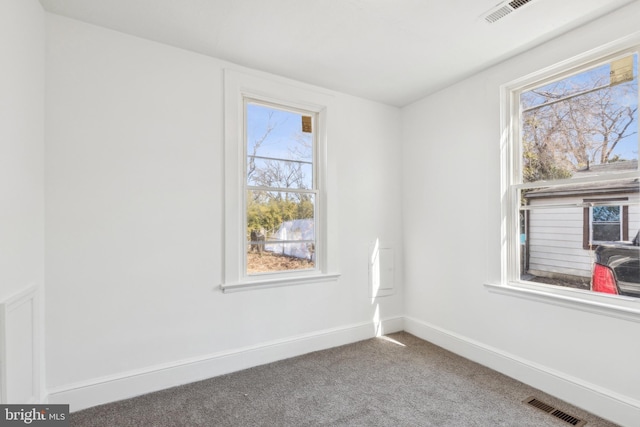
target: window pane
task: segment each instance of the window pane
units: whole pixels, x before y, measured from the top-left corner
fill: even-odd
[[[261,272],[295,270],[314,268],[315,264],[315,194],[305,193],[248,190],[247,197],[247,270],[248,274]]]
[[[313,125],[311,116],[253,103],[247,103],[246,143],[247,163],[247,184],[253,186],[287,188],[313,188]]]
[[[303,189],[312,189],[312,183],[313,165],[309,162],[286,160],[277,160],[252,156],[248,156],[247,163],[247,184],[251,186]]]
[[[550,100],[554,100],[580,93],[596,87],[607,85],[610,83],[610,64],[605,64],[593,69],[579,73],[545,85],[529,91],[522,94],[522,101],[524,106],[531,107],[538,106],[549,102]]]
[[[634,165],[637,170],[638,148],[638,81],[637,76],[638,54],[627,57],[632,71],[629,75],[630,79],[617,79],[612,82],[609,76],[613,72],[613,76],[620,67],[613,62],[522,93],[520,97],[522,115],[521,122],[523,182],[569,178],[579,171],[590,171],[595,167],[625,160],[636,161]]]
[[[593,223],[593,242],[613,242],[622,240],[621,233],[620,224],[618,223],[611,224],[601,223]]]
[[[620,223],[620,206],[594,206],[592,212],[593,210],[593,219],[594,223]]]
[[[532,200],[527,210],[521,210],[521,217],[525,218],[524,235],[521,239],[521,268],[520,272],[522,280],[583,289],[589,289],[592,265],[592,251],[584,249],[583,240],[584,229],[583,224],[584,215],[582,207],[575,204],[571,206],[563,199],[548,199],[544,200]]]
[[[247,198],[246,202],[247,274],[309,269],[315,267],[315,194],[316,184],[314,174],[314,114],[297,112],[255,102],[247,102],[246,107],[246,174]]]
[[[302,244],[280,244],[280,251],[249,252],[247,259],[247,274],[253,274],[299,270],[306,270],[315,268],[315,255],[313,251],[301,247]],[[286,255],[287,253],[306,252],[312,255],[308,257]],[[305,244],[308,246],[312,246],[312,244]]]
[[[631,243],[640,228],[640,190],[637,178],[590,183],[571,184],[522,190],[520,197],[520,242],[519,276],[521,280],[602,292],[602,289],[615,289],[619,294],[629,296],[640,296],[640,247]],[[597,271],[610,273],[598,275],[598,283],[612,284],[594,289],[596,266],[602,266]]]

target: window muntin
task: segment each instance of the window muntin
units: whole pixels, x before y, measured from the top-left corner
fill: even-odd
[[[636,47],[569,70],[562,70],[541,80],[530,79],[511,89],[510,99],[512,107],[511,148],[511,164],[504,172],[511,171],[509,189],[509,221],[513,235],[508,238],[510,259],[507,263],[507,278],[513,282],[531,282],[588,289],[593,259],[593,250],[603,238],[617,237],[613,240],[624,240],[628,234],[623,223],[639,224],[634,215],[640,215],[638,207],[638,135],[638,55]],[[585,196],[620,200],[620,196],[631,201],[617,204],[593,203],[585,202]]]
[[[246,233],[245,252],[245,274],[251,275],[302,270],[312,270],[316,268],[316,206],[319,195],[316,173],[316,159],[317,145],[314,131],[317,113],[245,98],[245,150],[246,156],[245,169],[245,217]]]

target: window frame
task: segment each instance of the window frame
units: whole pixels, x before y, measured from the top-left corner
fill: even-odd
[[[329,113],[333,105],[333,96],[315,88],[285,79],[245,73],[231,69],[224,69],[224,76],[224,235],[223,270],[220,288],[224,293],[235,291],[267,288],[338,280],[340,275],[337,251],[329,249],[338,247],[335,223],[336,219],[334,199],[336,184],[335,174],[329,164],[329,151],[327,145],[327,136],[329,132]],[[259,274],[248,274],[246,270],[246,139],[244,134],[246,129],[245,104],[246,99],[283,108],[313,112],[316,118],[315,176],[317,190],[316,211],[316,265],[314,269],[297,270]]]
[[[548,182],[522,183],[521,160],[520,104],[519,99],[521,93],[554,81],[560,80],[577,73],[628,55],[640,51],[640,33],[636,33],[512,81],[501,86],[500,148],[501,162],[501,240],[501,279],[499,284],[491,283],[486,285],[489,291],[589,312],[640,322],[640,299],[623,296],[603,294],[590,291],[524,281],[520,277],[520,213],[519,198],[520,190],[545,186],[555,186],[613,180],[613,177],[589,177],[564,179]],[[638,171],[617,173],[614,179],[638,178],[640,175]]]
[[[624,202],[628,201],[628,197],[623,198],[601,199],[584,199],[582,203],[587,204],[595,202],[602,202],[614,204],[620,208],[620,241],[629,241],[629,212],[628,205],[624,204],[616,204],[613,202]],[[593,208],[598,206],[585,206],[583,212],[583,249],[590,250],[595,250],[602,242],[593,240]]]

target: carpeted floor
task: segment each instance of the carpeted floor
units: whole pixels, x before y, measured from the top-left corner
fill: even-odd
[[[532,396],[578,419],[587,421],[587,426],[615,426],[608,422],[523,384],[406,333],[397,333],[257,367],[231,374],[77,412],[71,415],[71,425],[88,427],[129,426],[168,427],[191,426],[367,426],[452,426],[567,427],[571,424],[522,402],[527,397]]]

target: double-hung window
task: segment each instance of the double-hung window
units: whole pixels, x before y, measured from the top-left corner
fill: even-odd
[[[615,199],[597,199],[593,201],[598,203],[585,209],[584,244],[584,249],[593,249],[601,244],[607,244],[608,242],[625,241],[629,240],[629,205],[615,205]],[[592,200],[585,200],[585,204],[591,204]],[[608,205],[599,205],[605,202],[613,203]]]
[[[316,265],[316,201],[319,197],[316,175],[317,161],[316,149],[317,145],[313,131],[317,118],[317,113],[263,102],[246,97],[244,101],[246,170],[246,197],[245,202],[247,243],[244,250],[246,254],[246,274],[250,275],[300,270],[314,270]]]
[[[241,290],[337,280],[336,217],[332,212],[335,208],[330,199],[335,192],[336,177],[330,173],[327,139],[328,116],[334,96],[294,82],[226,70],[224,86],[225,94],[225,142],[224,173],[225,179],[224,234],[224,270],[221,287],[223,291]]]
[[[638,166],[638,38],[622,41],[518,80],[503,87],[505,143],[503,147],[503,215],[504,221],[503,282],[519,288],[566,295],[573,299],[596,294],[592,289],[592,275],[597,246],[623,244],[635,235],[640,227],[640,194]],[[640,259],[631,259],[632,263],[640,266]],[[640,267],[635,278],[640,282]]]
[[[622,211],[621,206],[617,206],[593,206],[591,209],[591,239],[592,243],[623,240],[622,233]]]

